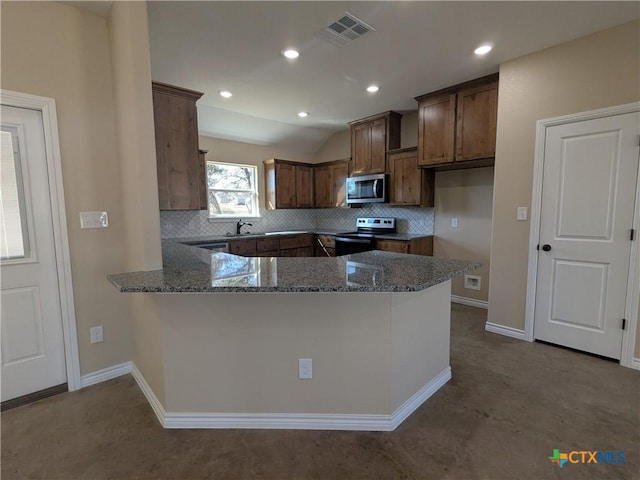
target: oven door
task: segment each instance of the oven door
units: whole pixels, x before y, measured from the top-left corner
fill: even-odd
[[[336,256],[341,256],[370,251],[375,249],[375,236],[354,236],[350,237],[344,236],[336,236],[335,241],[335,250]]]

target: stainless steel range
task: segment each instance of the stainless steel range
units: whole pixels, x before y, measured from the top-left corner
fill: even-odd
[[[352,232],[348,232],[336,235],[335,240],[336,256],[346,255],[368,251],[375,249],[375,234],[388,234],[396,232],[396,219],[392,217],[358,217],[356,223],[356,231]]]

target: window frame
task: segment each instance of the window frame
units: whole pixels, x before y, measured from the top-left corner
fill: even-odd
[[[260,218],[259,200],[260,200],[258,180],[258,165],[208,160],[205,163],[205,175],[207,198],[207,207],[208,219],[211,221],[225,221],[243,218]],[[208,165],[210,164],[246,168],[250,168],[253,172],[253,177],[254,189],[233,189],[211,188],[209,186]],[[216,214],[212,213],[211,202],[210,200],[212,192],[221,192],[244,193],[248,194],[253,197],[255,210],[253,214]]]

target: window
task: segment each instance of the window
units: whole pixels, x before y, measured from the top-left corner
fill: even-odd
[[[207,177],[209,218],[224,218],[259,217],[258,204],[257,175],[257,166],[211,162],[207,162]]]

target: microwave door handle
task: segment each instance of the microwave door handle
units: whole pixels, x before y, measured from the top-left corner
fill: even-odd
[[[375,179],[373,185],[373,194],[374,198],[380,198],[381,196],[380,192],[379,191],[380,180],[379,179]]]

